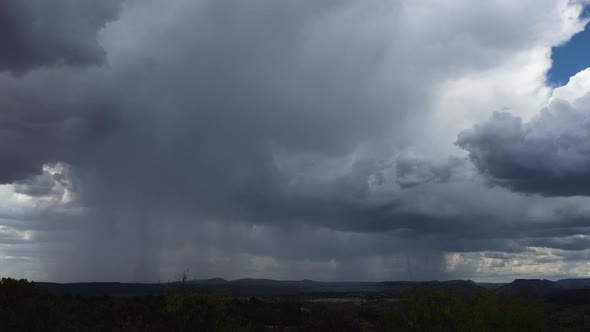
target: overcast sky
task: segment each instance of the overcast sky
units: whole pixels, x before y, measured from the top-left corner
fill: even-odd
[[[590,69],[577,72],[561,86],[547,80],[552,65],[552,48],[564,45],[586,26],[585,0],[472,1],[248,0],[1,0],[0,13],[0,275],[50,281],[167,281],[188,268],[191,277],[339,280],[395,280],[472,279],[480,281],[503,281],[518,278],[590,277],[590,85]]]

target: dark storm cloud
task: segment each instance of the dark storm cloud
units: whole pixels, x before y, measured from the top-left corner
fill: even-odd
[[[42,175],[42,165],[63,162],[74,162],[85,151],[92,148],[96,138],[108,134],[109,130],[116,126],[116,120],[108,103],[97,100],[92,104],[88,105],[85,99],[91,91],[90,84],[53,78],[54,73],[50,71],[33,78],[16,79],[9,77],[0,77],[0,84],[3,88],[0,99],[0,184],[26,180],[29,176]]]
[[[83,66],[101,64],[105,58],[105,52],[98,42],[98,32],[110,21],[115,19],[119,11],[121,0],[111,0],[97,1],[87,0],[79,1],[57,0],[52,1],[36,0],[3,0],[0,5],[0,70],[20,74],[39,67],[61,65]]]
[[[211,218],[286,221],[321,220],[323,224],[337,223],[347,213],[360,220],[374,209],[368,181],[390,184],[381,171],[390,154],[373,158],[362,154],[376,143],[400,138],[399,147],[411,144],[405,141],[412,130],[407,124],[420,117],[432,86],[447,73],[454,75],[466,67],[489,66],[496,61],[486,50],[516,46],[512,40],[497,40],[501,44],[473,50],[468,61],[456,57],[463,49],[446,52],[439,65],[430,58],[413,58],[416,41],[391,32],[411,24],[408,8],[392,3],[363,5],[353,2],[286,2],[259,1],[246,5],[217,1],[203,1],[195,4],[184,3],[182,9],[169,14],[176,24],[136,29],[146,18],[131,8],[128,19],[111,31],[112,43],[136,42],[142,53],[158,64],[147,69],[136,64],[137,59],[117,59],[122,64],[112,84],[128,90],[117,103],[121,129],[99,145],[88,159],[75,164],[75,171],[87,188],[80,193],[89,204],[109,206],[152,206],[155,210],[185,213],[201,218]],[[445,168],[421,163],[418,168],[442,181],[447,177]],[[118,28],[121,35],[137,33],[142,38],[117,40]],[[401,180],[409,175],[407,167],[400,166]],[[154,10],[169,10],[168,6],[151,3]],[[441,30],[440,37],[450,38],[454,35]],[[377,15],[371,22],[363,19],[369,15]],[[404,64],[410,57],[414,61],[411,67]],[[423,37],[428,41],[438,33]],[[350,170],[344,165],[351,160]]]
[[[248,273],[250,265],[276,266],[288,277],[290,270],[285,261],[314,272],[322,263],[330,278],[367,278],[368,258],[387,255],[386,263],[402,268],[388,275],[403,278],[424,278],[443,275],[444,251],[523,250],[527,244],[517,238],[530,233],[533,220],[522,211],[520,197],[507,191],[489,195],[478,183],[454,183],[455,177],[470,165],[452,157],[442,162],[408,156],[394,158],[401,151],[412,151],[417,140],[416,129],[430,114],[428,109],[439,85],[470,70],[488,70],[502,61],[498,55],[533,43],[542,33],[510,28],[522,25],[520,15],[505,17],[503,10],[474,8],[474,16],[449,19],[418,3],[335,1],[129,1],[119,20],[101,30],[103,44],[96,43],[96,34],[106,22],[115,18],[118,2],[94,3],[76,3],[63,12],[85,10],[80,18],[97,17],[93,22],[63,20],[65,25],[80,25],[84,41],[63,55],[61,47],[47,57],[29,57],[27,63],[4,69],[16,72],[44,66],[19,78],[7,75],[1,77],[0,183],[16,183],[16,191],[46,205],[38,215],[17,216],[3,223],[20,231],[33,230],[32,239],[55,252],[51,267],[60,279],[157,280],[162,266],[178,272],[192,263],[218,275]],[[543,236],[558,228],[568,237],[576,230],[556,219],[533,227]],[[44,173],[43,166],[66,163],[68,172]],[[517,212],[505,218],[489,211],[504,208],[504,201]],[[88,65],[107,61],[108,66],[79,69],[59,65]],[[414,21],[415,16],[434,21],[433,28]],[[75,198],[64,206],[58,204],[66,192]],[[509,34],[484,27],[501,23]],[[530,15],[543,27],[546,7],[541,15]],[[47,23],[44,32],[53,33],[59,28]],[[519,8],[528,15],[539,5]],[[464,29],[476,22],[485,24],[478,29]],[[48,42],[33,50],[50,48]]]
[[[0,184],[24,181],[30,176],[41,175],[43,165],[60,162],[71,162],[84,150],[92,147],[86,145],[107,126],[105,107],[91,89],[88,80],[80,80],[76,73],[62,66],[83,67],[102,64],[107,56],[98,41],[98,34],[105,25],[116,18],[121,6],[121,0],[91,1],[77,1],[7,0],[0,3],[0,70],[19,74],[17,78],[6,74],[0,77],[0,176]],[[40,187],[33,189],[29,184],[18,186],[19,190],[35,195],[43,194]],[[19,75],[37,69],[35,75]],[[91,94],[95,100],[91,102],[87,99]]]
[[[509,188],[514,191],[549,196],[563,196],[590,195],[590,145],[590,114],[589,110],[590,98],[587,96],[578,100],[573,105],[565,101],[556,100],[528,123],[524,123],[521,119],[506,112],[497,112],[492,115],[491,119],[459,134],[456,144],[469,152],[469,157],[481,173],[487,177],[491,183]]]
[[[89,159],[74,164],[75,173],[85,185],[80,194],[87,204],[105,208],[138,209],[146,205],[163,213],[192,215],[197,219],[208,218],[291,221],[307,218],[315,208],[318,219],[325,217],[326,221],[342,214],[336,210],[347,201],[330,195],[348,195],[356,189],[361,196],[366,185],[361,182],[372,174],[360,169],[350,177],[324,183],[294,186],[290,180],[293,176],[277,168],[278,150],[287,155],[307,153],[337,157],[351,153],[361,141],[379,136],[389,125],[382,117],[393,118],[384,92],[367,91],[372,78],[369,74],[377,70],[379,57],[387,43],[378,35],[362,49],[348,44],[347,31],[329,30],[314,37],[310,31],[322,16],[346,7],[346,3],[329,2],[325,4],[259,2],[266,8],[260,11],[241,5],[206,1],[198,5],[187,5],[183,13],[176,12],[178,27],[163,30],[165,38],[155,41],[146,38],[142,49],[159,64],[148,71],[137,73],[123,67],[117,84],[133,87],[117,107],[125,110],[120,115],[121,129],[98,146]],[[308,196],[322,186],[329,191],[324,203]],[[355,38],[363,38],[369,35],[361,30]],[[341,194],[332,185],[342,186]]]
[[[462,166],[463,160],[451,156],[446,162],[437,162],[425,158],[403,155],[396,159],[396,171],[397,175],[396,182],[402,187],[407,188],[430,182],[448,182],[452,175],[455,168]]]
[[[534,239],[529,241],[530,246],[542,247],[553,248],[572,251],[585,250],[590,248],[590,239],[583,237],[570,237],[554,238],[549,237],[545,238]]]

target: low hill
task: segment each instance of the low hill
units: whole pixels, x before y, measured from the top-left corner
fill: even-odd
[[[221,293],[237,296],[269,296],[315,294],[364,294],[384,296],[399,296],[403,290],[421,287],[427,287],[440,290],[447,290],[457,294],[474,294],[480,287],[472,281],[457,280],[438,282],[440,281],[420,282],[399,281],[377,282],[322,282],[307,280],[284,281],[265,279],[241,279],[230,281],[219,278],[214,279],[192,280],[182,286],[198,291]],[[67,283],[63,284],[38,282],[36,286],[55,294],[101,295],[126,296],[149,295],[162,294],[181,285],[181,283],[146,284],[136,283],[103,282],[89,283]]]
[[[507,294],[521,296],[543,296],[558,293],[564,290],[590,289],[590,279],[564,279],[557,282],[541,279],[518,279],[509,284],[491,283],[477,283],[467,280],[433,281],[423,282],[401,281],[369,282],[323,282],[308,280],[299,280],[241,279],[231,281],[218,278],[213,279],[191,280],[186,282],[182,287],[187,287],[195,291],[219,293],[237,296],[268,296],[322,294],[364,294],[375,296],[397,297],[405,290],[423,288],[427,287],[431,289],[449,291],[458,295],[472,295],[484,288],[499,294]],[[152,295],[162,294],[181,285],[181,283],[155,283],[151,284],[107,282],[77,283],[56,283],[36,282],[37,287],[44,289],[52,293],[58,294],[96,295],[129,296]]]
[[[515,296],[543,296],[558,293],[564,290],[562,286],[555,282],[549,280],[543,279],[517,279],[512,282],[496,289],[495,292],[499,294],[507,294]]]
[[[477,285],[484,288],[491,290],[493,290],[501,287],[507,284],[508,283],[500,283],[482,282],[477,282]]]
[[[557,281],[557,283],[565,289],[590,289],[590,278],[580,278],[578,279],[562,279]]]

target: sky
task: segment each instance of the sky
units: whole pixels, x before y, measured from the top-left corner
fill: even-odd
[[[564,44],[556,46],[552,48],[552,65],[548,72],[547,77],[548,84],[554,86],[562,86],[568,83],[570,77],[586,68],[590,67],[590,61],[587,56],[590,43],[590,28],[586,28],[577,34]],[[580,16],[585,19],[590,13],[590,6],[586,6]]]
[[[0,4],[0,168],[0,275],[40,281],[99,281],[146,282],[167,281],[185,270],[192,277],[307,279],[327,281],[470,279],[480,281],[509,281],[515,278],[545,278],[590,277],[590,68],[587,58],[587,0],[467,1],[235,0],[53,0],[3,0]]]

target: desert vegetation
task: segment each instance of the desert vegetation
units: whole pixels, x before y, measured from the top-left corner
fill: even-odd
[[[325,301],[325,294],[320,297],[309,296],[233,297],[228,295],[202,293],[192,290],[185,281],[170,283],[163,294],[156,295],[125,297],[76,295],[72,294],[56,295],[39,288],[32,281],[3,278],[0,282],[0,331],[7,331],[584,331],[586,317],[590,308],[588,300],[575,295],[573,301],[562,297],[560,301],[549,299],[515,297],[505,294],[497,294],[483,288],[470,296],[455,294],[449,291],[425,287],[404,291],[396,300],[360,295],[340,294],[337,301]]]

